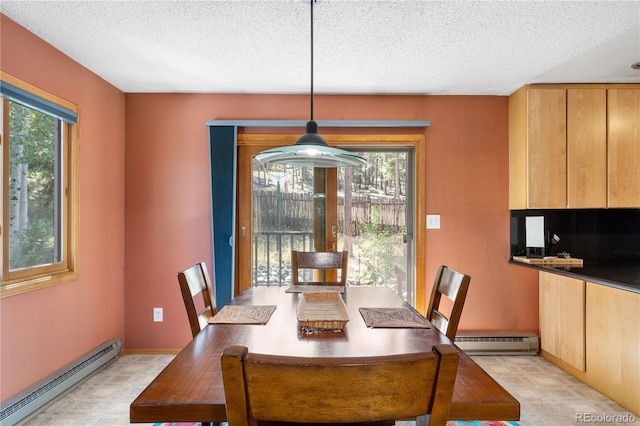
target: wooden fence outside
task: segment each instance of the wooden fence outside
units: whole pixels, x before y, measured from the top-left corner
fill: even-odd
[[[278,230],[277,217],[277,212],[280,211],[280,230],[299,231],[313,229],[314,211],[314,200],[312,194],[291,192],[278,194],[274,191],[260,191],[254,193],[253,199],[254,213],[254,230]],[[371,223],[374,217],[382,229],[388,229],[398,232],[406,228],[405,198],[380,197],[368,195],[354,194],[351,200],[352,206],[351,210],[352,228],[355,235],[359,235],[362,223]],[[338,196],[338,215],[339,227],[341,230],[344,219],[344,197]]]

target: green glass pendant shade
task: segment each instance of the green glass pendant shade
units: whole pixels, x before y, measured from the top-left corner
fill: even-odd
[[[328,146],[326,142],[317,132],[317,123],[311,119],[306,126],[306,132],[292,145],[274,148],[263,151],[255,155],[256,159],[264,164],[268,162],[279,164],[291,165],[303,167],[318,167],[323,168],[360,166],[366,164],[366,159],[360,156],[350,152]]]

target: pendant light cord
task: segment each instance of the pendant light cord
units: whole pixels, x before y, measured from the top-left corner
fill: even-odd
[[[311,6],[311,38],[310,36],[311,44],[311,77],[310,82],[311,80],[311,88],[310,93],[311,97],[310,108],[310,120],[313,120],[314,114],[314,86],[313,79],[314,75],[313,71],[314,67],[313,40],[313,4],[316,0],[310,0]]]

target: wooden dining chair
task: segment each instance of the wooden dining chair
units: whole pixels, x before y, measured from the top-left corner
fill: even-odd
[[[291,252],[292,274],[292,281],[293,285],[322,285],[345,286],[347,278],[348,256],[348,251],[336,252],[304,252],[295,250]],[[320,281],[314,277],[311,281],[305,281],[300,279],[301,276],[300,269],[314,270],[314,276],[317,270],[325,275]],[[339,280],[327,279],[327,272],[336,271],[340,273]]]
[[[399,420],[417,419],[418,423],[439,426],[446,424],[453,393],[459,357],[454,345],[436,345],[428,352],[371,357],[339,358],[292,357],[251,353],[243,346],[232,346],[225,348],[221,360],[228,426],[246,426],[260,422],[272,422],[369,424]]]
[[[464,305],[471,277],[470,276],[451,269],[444,265],[439,265],[435,278],[427,311],[426,317],[434,326],[448,337],[452,341],[454,340]],[[448,314],[441,309],[442,295],[451,300],[447,305],[451,307]]]
[[[217,311],[213,288],[205,262],[201,262],[177,274],[182,296],[184,301],[193,338],[208,324],[208,319],[215,315]]]

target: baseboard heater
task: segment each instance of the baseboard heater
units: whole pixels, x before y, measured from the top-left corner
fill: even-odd
[[[539,339],[537,335],[533,333],[516,334],[514,333],[493,333],[485,334],[459,333],[455,338],[454,343],[469,355],[537,355],[539,351]]]
[[[122,349],[122,341],[118,339],[111,339],[90,351],[14,396],[0,403],[0,426],[12,426],[36,412],[57,397],[77,384],[108,363],[116,359]]]

